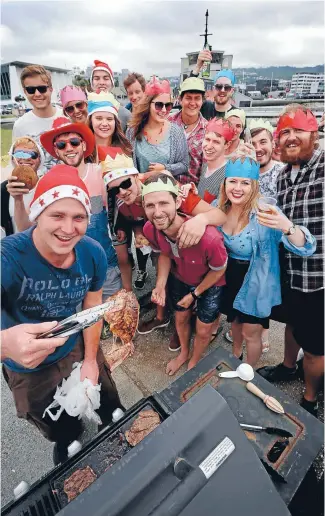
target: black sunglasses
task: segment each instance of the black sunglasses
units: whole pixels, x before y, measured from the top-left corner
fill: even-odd
[[[158,102],[151,102],[154,104],[156,111],[161,111],[163,108],[164,107],[166,108],[166,112],[170,112],[173,106],[173,103],[171,102],[165,103],[157,101]]]
[[[39,158],[39,153],[36,151],[31,151],[27,150],[19,151],[20,150],[13,152],[13,157],[17,159],[23,159],[22,153],[24,154],[28,154],[31,159],[35,160]],[[28,159],[27,157],[26,159]]]
[[[76,110],[81,110],[85,109],[86,105],[86,102],[82,101],[81,101],[79,102],[78,102],[74,105],[68,106],[65,108],[65,112],[69,114],[75,113],[73,112]]]
[[[223,90],[227,92],[229,92],[232,88],[232,86],[230,85],[220,84],[216,84],[215,87],[218,91],[222,91]]]
[[[123,181],[117,186],[110,189],[109,187],[108,190],[113,196],[117,196],[115,195],[119,194],[120,190],[121,189],[125,190],[130,188],[132,184],[132,182],[131,178],[128,178]]]
[[[46,92],[49,87],[50,86],[43,85],[39,85],[41,86],[26,86],[25,89],[27,92],[27,93],[31,95],[35,93],[36,89],[39,93],[43,94],[46,93]]]
[[[60,150],[64,150],[69,142],[72,147],[79,147],[82,142],[82,140],[76,137],[72,138],[71,138],[66,141],[58,141],[54,143],[55,147]]]

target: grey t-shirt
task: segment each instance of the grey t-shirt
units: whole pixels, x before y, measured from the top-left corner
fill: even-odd
[[[198,185],[198,193],[200,197],[210,203],[213,199],[218,199],[220,187],[225,178],[225,174],[226,164],[217,169],[210,175],[206,179],[207,167],[207,163],[204,163],[201,170],[201,174],[200,179]],[[205,193],[208,192],[209,196]]]

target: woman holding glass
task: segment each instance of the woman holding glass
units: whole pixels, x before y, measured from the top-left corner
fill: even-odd
[[[233,340],[233,354],[241,359],[243,340],[246,340],[247,362],[254,367],[262,354],[262,330],[269,327],[269,317],[273,306],[281,304],[280,270],[279,261],[279,243],[283,243],[287,250],[299,256],[311,256],[316,250],[316,240],[305,227],[294,225],[276,206],[267,204],[265,199],[260,197],[258,184],[259,166],[254,160],[248,157],[230,159],[226,165],[225,180],[220,189],[219,207],[228,217],[223,226],[218,228],[224,236],[224,242],[229,255],[223,299],[222,309],[231,325]]]

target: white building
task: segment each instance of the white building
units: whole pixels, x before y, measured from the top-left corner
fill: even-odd
[[[324,74],[308,73],[297,73],[292,76],[290,93],[296,93],[300,94],[309,93],[315,93],[322,91],[324,92]]]
[[[232,63],[233,55],[225,55],[224,51],[216,50],[212,50],[212,61],[210,65],[210,78],[204,78],[207,90],[212,89],[213,85],[213,81],[215,74],[223,68],[232,68]],[[191,71],[193,71],[196,65],[199,52],[198,51],[194,52],[186,53],[187,57],[181,58],[181,75],[180,80],[181,82],[190,76]]]
[[[23,89],[20,82],[20,76],[23,68],[32,64],[18,61],[13,61],[1,65],[1,105],[3,105],[14,102],[15,97],[19,95],[24,95]],[[57,102],[59,90],[72,83],[71,75],[69,75],[70,70],[66,69],[43,65],[51,74],[53,87],[52,102]],[[26,102],[27,106],[31,107],[27,100]]]

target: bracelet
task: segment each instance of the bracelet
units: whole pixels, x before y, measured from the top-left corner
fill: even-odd
[[[196,300],[198,299],[198,296],[196,295],[194,291],[191,291],[190,293],[195,301]]]

